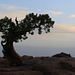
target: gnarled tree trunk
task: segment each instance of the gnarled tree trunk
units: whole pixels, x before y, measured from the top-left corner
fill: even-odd
[[[22,65],[23,61],[22,63],[22,58],[18,55],[13,46],[13,42],[7,41],[5,45],[3,45],[2,41],[1,44],[3,48],[2,53],[3,51],[4,57],[4,58],[8,59],[11,63],[11,65],[14,64],[18,65]]]

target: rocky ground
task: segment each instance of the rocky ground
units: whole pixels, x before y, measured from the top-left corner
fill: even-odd
[[[27,55],[22,56],[23,62],[24,62],[24,66],[12,66],[8,65],[11,63],[7,60],[2,58],[0,58],[0,75],[75,75],[75,58],[71,57],[71,55],[69,54],[63,53],[63,52],[58,54],[51,56],[53,57],[39,57],[25,56]]]

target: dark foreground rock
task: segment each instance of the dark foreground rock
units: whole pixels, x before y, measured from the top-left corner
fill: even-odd
[[[0,72],[10,72],[23,71],[32,71],[31,68],[23,66],[17,66],[13,67],[0,67]]]
[[[60,54],[53,55],[52,57],[37,57],[27,56],[25,54],[22,58],[24,63],[24,66],[12,66],[12,67],[9,65],[10,63],[8,60],[4,59],[1,58],[0,61],[0,75],[75,75],[75,58],[71,57],[71,55],[69,54],[64,53],[60,53]],[[5,62],[6,60],[6,64]]]
[[[36,57],[34,58],[29,61],[27,60],[27,62],[26,61],[23,62],[27,65],[30,65],[30,67],[32,67],[33,70],[42,71],[44,73],[44,75],[75,75],[75,58],[72,57],[72,58],[70,54],[66,54],[66,53],[60,53],[60,54],[57,54],[51,57]],[[28,63],[27,63],[28,62]]]
[[[0,75],[43,75],[43,72],[39,71],[32,71],[32,69],[28,67],[24,66],[19,66],[11,67],[7,66],[9,67],[2,67],[1,65],[0,70]]]
[[[0,66],[9,66],[10,64],[10,62],[6,59],[0,58]]]
[[[68,54],[62,52],[59,54],[54,55],[51,57],[72,57],[70,56],[72,55]]]
[[[43,73],[39,71],[19,71],[15,72],[0,72],[0,75],[43,75]]]
[[[50,75],[75,75],[75,73],[73,72],[60,69],[55,69],[53,70],[52,70]]]

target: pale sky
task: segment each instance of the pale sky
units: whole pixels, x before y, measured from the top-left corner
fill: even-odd
[[[31,36],[29,34],[29,38],[26,40],[15,45],[25,46],[38,47],[45,47],[52,48],[50,47],[57,48],[55,47],[60,48],[65,48],[63,47],[70,48],[75,48],[75,40],[74,42],[75,38],[75,0],[0,0],[0,18],[4,18],[4,16],[7,16],[13,18],[13,21],[16,16],[18,19],[19,20],[23,19],[25,16],[27,14],[32,12],[40,14],[40,13],[42,14],[47,13],[45,14],[49,14],[53,21],[55,21],[54,28],[51,28],[51,32],[48,34],[44,33],[41,35],[39,35],[35,33],[35,35]]]

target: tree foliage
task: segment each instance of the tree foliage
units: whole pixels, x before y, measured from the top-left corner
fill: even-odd
[[[14,42],[18,42],[20,40],[24,39],[24,40],[28,38],[27,34],[29,34],[34,35],[34,31],[37,27],[38,33],[39,34],[41,34],[43,30],[47,33],[51,32],[50,31],[50,27],[53,27],[54,21],[52,21],[48,14],[41,14],[37,15],[39,14],[29,13],[31,14],[26,15],[26,17],[20,21],[17,20],[17,18],[15,18],[15,22],[13,22],[11,18],[6,17],[2,19],[0,19],[0,33],[1,31],[3,35],[1,37],[3,38],[2,42],[6,43],[8,41]]]

